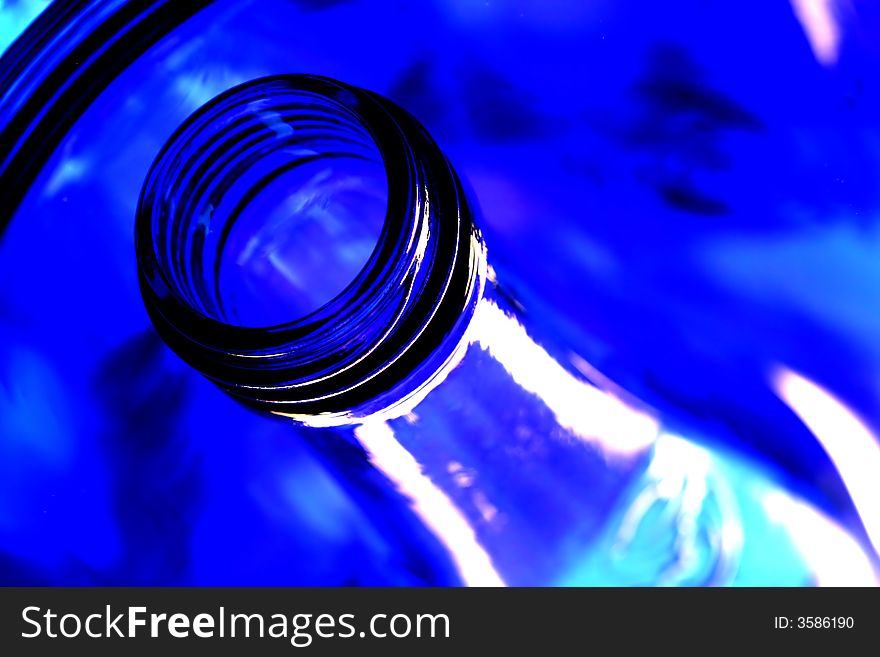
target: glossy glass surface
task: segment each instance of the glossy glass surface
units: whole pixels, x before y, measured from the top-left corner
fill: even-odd
[[[876,236],[878,151],[877,16],[870,2],[712,3],[682,1],[649,7],[644,3],[396,3],[217,2],[165,38],[119,75],[60,140],[32,185],[4,171],[3,194],[23,193],[0,250],[0,317],[3,323],[0,530],[3,581],[167,583],[451,583],[462,581],[445,536],[419,518],[351,443],[335,436],[297,441],[296,429],[246,412],[179,363],[155,338],[139,300],[131,230],[138,194],[150,163],[175,128],[199,105],[238,82],[273,73],[305,72],[330,76],[383,93],[414,113],[436,137],[479,199],[493,267],[526,312],[529,328],[568,369],[596,369],[651,405],[670,431],[685,436],[651,472],[657,495],[689,480],[673,473],[695,441],[713,451],[706,472],[725,471],[739,503],[759,584],[790,563],[790,550],[771,551],[770,534],[801,527],[792,548],[840,565],[854,562],[850,542],[834,543],[827,522],[839,523],[865,544],[878,541],[877,462]],[[612,578],[606,549],[558,582],[664,582],[648,569],[627,580]],[[765,495],[746,493],[755,477],[768,483]],[[2,104],[3,126],[22,108]],[[727,458],[730,450],[751,455],[749,462]],[[803,496],[827,515],[804,510]],[[611,506],[602,512],[626,519],[624,511]],[[11,10],[4,6],[4,43]],[[487,417],[503,418],[501,402]]]

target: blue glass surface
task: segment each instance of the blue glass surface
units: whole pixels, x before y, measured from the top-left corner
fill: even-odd
[[[385,94],[416,115],[435,136],[478,198],[492,265],[555,356],[572,368],[587,363],[658,410],[667,426],[714,450],[741,498],[750,499],[747,471],[762,473],[812,502],[866,542],[877,537],[876,431],[878,426],[877,177],[880,166],[879,15],[871,3],[797,2],[508,2],[270,2],[216,2],[164,38],[116,77],[63,137],[16,210],[0,248],[0,576],[3,583],[458,583],[460,579],[444,548],[354,444],[327,432],[321,441],[239,407],[171,355],[152,332],[138,292],[132,241],[133,216],[146,171],[166,139],[193,110],[234,84],[266,74],[300,72],[326,75]],[[6,46],[42,4],[16,2],[0,9],[0,46]],[[640,583],[639,577],[614,579],[604,564],[587,563],[561,583]],[[772,570],[787,560],[768,551],[754,558]],[[3,105],[2,126],[20,108]],[[748,454],[747,465],[726,455]]]

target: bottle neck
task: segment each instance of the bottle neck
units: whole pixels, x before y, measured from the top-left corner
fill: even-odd
[[[655,414],[577,358],[562,364],[539,343],[492,279],[476,307],[461,348],[461,357],[404,413],[368,417],[352,431],[373,462],[410,500],[412,508],[448,549],[464,581],[472,585],[576,585],[599,586],[700,585],[872,585],[878,582],[871,552],[823,513],[778,483],[772,474],[740,455],[708,449],[670,431]],[[828,561],[816,541],[817,531],[850,557],[846,562]],[[764,563],[786,563],[785,568],[767,574]]]

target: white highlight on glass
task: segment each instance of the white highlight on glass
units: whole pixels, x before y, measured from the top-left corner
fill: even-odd
[[[393,431],[386,422],[372,420],[355,428],[354,433],[369,454],[371,463],[396,485],[399,490],[410,499],[413,509],[449,551],[465,583],[470,586],[502,586],[506,585],[493,566],[487,553],[479,543],[473,528],[451,499],[424,474],[414,457],[403,448],[397,440]]]
[[[826,66],[833,65],[837,60],[841,34],[835,15],[834,0],[791,0],[792,7],[797,18],[801,24],[815,56],[820,63]]]
[[[477,308],[471,326],[471,340],[484,349],[505,368],[515,382],[525,390],[538,396],[554,414],[558,423],[585,441],[599,445],[607,453],[623,456],[634,455],[650,447],[658,436],[659,425],[656,419],[624,402],[617,396],[578,379],[564,368],[528,335],[524,327],[513,317],[508,315],[491,301],[483,299]]]
[[[867,426],[845,405],[825,389],[797,373],[781,366],[772,376],[772,384],[776,393],[812,431],[834,464],[853,501],[875,550],[880,550],[880,443]]]
[[[810,506],[792,498],[784,492],[773,490],[764,494],[761,501],[769,519],[784,526],[792,543],[810,567],[818,586],[876,586],[878,582],[868,558],[859,545],[834,522]]]

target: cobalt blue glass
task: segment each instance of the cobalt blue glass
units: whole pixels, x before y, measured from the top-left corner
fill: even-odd
[[[877,13],[871,2],[749,2],[726,5],[685,0],[654,6],[639,2],[346,2],[294,0],[187,2],[115,0],[98,2],[13,2],[0,9],[0,225],[0,581],[8,583],[358,584],[555,583],[829,583],[870,581],[865,554],[879,542],[876,241],[880,51]],[[294,73],[337,84],[389,112],[417,117],[456,168],[457,207],[470,209],[490,254],[484,277],[476,265],[473,308],[464,303],[448,344],[454,356],[423,400],[404,391],[395,413],[360,396],[331,408],[282,409],[298,419],[252,411],[227,349],[188,368],[158,339],[142,302],[132,239],[139,195],[158,152],[195,110],[239,84]],[[347,175],[322,179],[325,158],[278,176],[251,200],[226,242],[251,269],[224,268],[218,281],[239,312],[212,320],[226,341],[249,350],[295,341],[278,326],[319,313],[340,294],[367,301],[349,284],[373,269],[374,245],[388,242],[382,205],[399,202],[375,120],[351,122],[350,97],[338,96],[332,112],[357,134],[319,136],[312,150],[342,149]],[[317,191],[322,202],[296,206],[297,230],[279,213],[275,242],[249,241],[266,213],[285,204],[285,188]],[[195,336],[190,322],[158,322],[162,337],[176,347]],[[271,254],[299,257],[280,269],[261,267]],[[516,459],[528,450],[542,455],[532,473]],[[194,229],[211,217],[207,204],[186,219]],[[285,121],[265,124],[278,140],[290,139]],[[191,289],[182,299],[210,303],[211,290]],[[609,411],[586,422],[584,398]],[[675,528],[681,538],[665,548],[652,539]],[[192,283],[209,280],[195,274],[188,259],[177,272]],[[588,474],[597,491],[593,498],[573,482]],[[410,379],[413,386],[439,364],[433,360]],[[624,440],[629,421],[642,428],[638,439]],[[397,347],[413,338],[412,326],[403,325]],[[236,174],[230,194],[253,182]],[[257,178],[289,160],[281,153]],[[578,452],[551,438],[573,436]],[[261,408],[291,399],[276,392]],[[277,386],[278,369],[257,384]],[[203,370],[232,395],[194,374]],[[416,365],[405,358],[393,379]],[[607,454],[603,468],[588,455]]]
[[[137,212],[136,247],[144,301],[158,332],[179,356],[245,405],[315,427],[334,426],[365,449],[372,463],[407,495],[423,520],[442,538],[466,583],[486,585],[673,585],[872,583],[873,554],[839,529],[823,527],[849,566],[829,565],[793,548],[797,529],[771,533],[776,504],[803,504],[735,455],[710,454],[661,428],[654,414],[586,368],[563,367],[529,334],[515,303],[489,272],[474,206],[450,163],[420,124],[395,104],[373,93],[326,78],[288,74],[254,80],[227,91],[200,108],[170,138],[148,174]],[[768,575],[758,555],[786,555],[786,567]],[[818,528],[822,515],[803,506]]]

